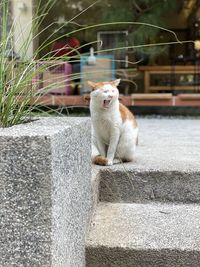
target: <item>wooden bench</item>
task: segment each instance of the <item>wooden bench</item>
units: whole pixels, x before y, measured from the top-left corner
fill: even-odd
[[[176,66],[178,65],[174,66],[142,66],[138,68],[138,70],[144,72],[144,92],[147,93],[166,91],[178,90],[182,91],[195,90],[200,90],[200,82],[198,85],[198,80],[197,80],[200,74],[199,72],[200,68],[199,66],[189,65],[184,65]],[[164,85],[164,81],[162,85],[158,85],[152,84],[152,75],[159,75],[160,77],[161,82],[162,80],[162,75],[170,75],[170,79],[168,83]],[[176,75],[183,75],[181,76],[191,75],[191,76],[193,80],[189,82],[185,83],[184,82],[176,81]]]

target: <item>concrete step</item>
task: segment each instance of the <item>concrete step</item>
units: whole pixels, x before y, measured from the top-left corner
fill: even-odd
[[[124,164],[124,166],[120,165],[116,165],[112,168],[108,169],[106,168],[102,168],[99,173],[99,199],[103,202],[120,202],[129,203],[133,202],[138,203],[145,203],[151,201],[186,203],[200,203],[200,171],[164,170],[153,170],[146,168],[147,169],[138,170],[133,167],[135,165]]]
[[[139,144],[136,151],[135,160],[133,163],[117,164],[111,167],[102,167],[99,169],[100,181],[100,200],[111,202],[146,202],[150,200],[156,201],[190,203],[200,202],[200,165],[199,161],[200,155],[200,121],[197,119],[187,119],[147,118],[138,118],[139,128]]]
[[[200,206],[193,204],[187,204],[181,205],[154,203],[148,204],[136,204],[100,203],[96,211],[87,241],[86,256],[87,267],[200,267]]]

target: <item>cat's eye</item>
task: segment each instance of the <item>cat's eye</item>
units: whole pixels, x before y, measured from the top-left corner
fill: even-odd
[[[106,93],[110,92],[107,90],[102,91],[105,93]]]

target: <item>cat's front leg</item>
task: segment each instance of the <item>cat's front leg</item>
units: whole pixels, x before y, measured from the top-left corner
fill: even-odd
[[[100,137],[101,136],[96,136],[95,140],[96,146],[100,155],[104,157],[106,157],[106,144],[104,143],[103,142]]]
[[[119,140],[120,134],[120,130],[117,128],[115,128],[111,133],[109,147],[108,145],[107,160],[107,166],[109,166],[113,165],[113,162]]]

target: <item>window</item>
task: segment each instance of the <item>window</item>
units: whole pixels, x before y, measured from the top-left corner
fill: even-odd
[[[100,55],[113,55],[115,59],[115,62],[116,68],[127,68],[128,66],[128,60],[127,49],[122,47],[126,47],[128,46],[128,42],[127,38],[128,34],[128,31],[101,31],[97,33],[98,47],[98,51],[105,50],[109,50],[107,51],[97,53]],[[117,50],[112,50],[116,48],[124,48]]]

